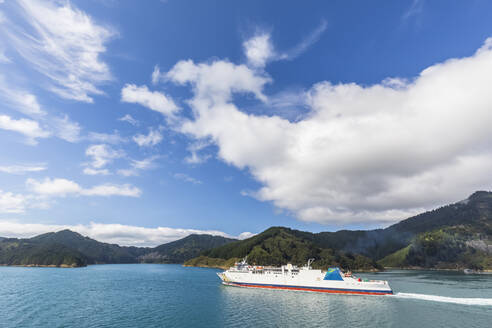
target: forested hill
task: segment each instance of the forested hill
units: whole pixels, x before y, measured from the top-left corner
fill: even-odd
[[[345,268],[356,269],[367,269],[371,267],[411,267],[457,269],[463,268],[492,269],[492,192],[479,191],[473,194],[466,200],[417,215],[386,228],[366,231],[354,231],[344,230],[333,232],[310,233],[281,227],[270,228],[257,236],[203,252],[201,257],[185,263],[189,265],[217,266],[222,267],[233,263],[233,259],[247,255],[250,263],[267,264],[280,264],[288,261],[298,264],[305,262],[310,257],[316,257],[318,265],[337,264]]]
[[[382,268],[373,260],[361,255],[328,248],[324,248],[314,242],[311,233],[298,231],[283,227],[272,227],[261,233],[246,240],[238,241],[216,248],[203,252],[201,256],[186,262],[185,265],[196,266],[203,266],[226,267],[241,258],[248,256],[248,263],[259,265],[274,265],[278,266],[288,263],[299,265],[305,264],[309,258],[315,258],[316,260],[312,267],[325,268],[329,266],[337,265],[347,269],[358,270],[377,270]]]
[[[138,263],[138,257],[149,252],[150,248],[132,247],[128,247],[105,243],[83,236],[78,233],[68,230],[62,230],[62,231],[43,234],[29,239],[33,243],[62,245],[68,248],[79,252],[84,255],[88,264],[128,263]]]
[[[151,251],[139,257],[139,261],[147,263],[182,263],[192,258],[199,256],[200,253],[207,250],[227,244],[237,240],[235,239],[227,238],[219,236],[193,234],[182,239],[158,246]]]
[[[0,239],[0,265],[47,266],[70,267],[76,267],[94,264],[139,263],[143,262],[164,263],[181,263],[196,256],[201,252],[210,248],[222,245],[235,240],[219,236],[203,235],[191,235],[179,240],[153,248],[135,247],[127,247],[114,244],[103,243],[69,230],[43,234],[35,237],[26,239],[8,238]]]

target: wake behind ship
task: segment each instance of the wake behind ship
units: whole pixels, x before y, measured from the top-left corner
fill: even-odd
[[[217,273],[224,285],[243,287],[292,290],[344,294],[381,295],[394,294],[387,281],[379,280],[369,280],[358,278],[349,273],[343,273],[338,267],[330,268],[326,271],[319,270],[311,268],[312,259],[309,260],[306,266],[300,267],[289,264],[279,267],[270,267],[254,266],[248,265],[245,259],[222,273]]]

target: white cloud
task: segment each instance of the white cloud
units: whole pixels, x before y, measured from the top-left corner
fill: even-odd
[[[249,65],[255,68],[264,68],[267,63],[271,61],[286,60],[293,60],[309,49],[312,45],[318,41],[328,25],[326,21],[322,20],[319,26],[305,37],[296,45],[287,51],[280,53],[275,49],[271,39],[270,33],[262,30],[249,39],[243,42],[243,49]],[[154,72],[158,80],[159,73],[154,70],[153,76],[154,78]]]
[[[87,167],[83,169],[83,173],[87,175],[109,175],[110,173],[108,169],[96,169],[89,167]]]
[[[123,143],[127,141],[127,138],[122,137],[119,133],[119,132],[115,130],[112,134],[104,133],[90,132],[87,138],[89,141],[94,142],[99,142],[113,144],[118,144]]]
[[[253,93],[259,100],[266,101],[266,97],[262,92],[263,85],[271,81],[268,76],[259,75],[244,65],[238,65],[225,61],[215,61],[209,64],[202,63],[197,65],[191,60],[179,61],[165,76],[170,80],[179,84],[192,84],[195,88],[195,100],[200,102],[208,100],[218,103],[220,102],[224,103],[230,100],[233,92],[238,93]],[[192,103],[196,107],[199,103]]]
[[[98,88],[101,84],[111,80],[111,75],[105,62],[100,59],[100,55],[106,51],[105,44],[116,34],[109,28],[96,24],[90,16],[75,7],[69,1],[53,1],[19,0],[19,17],[23,18],[22,24],[15,22],[4,24],[4,34],[8,37],[9,43],[32,67],[48,78],[50,82],[50,90],[65,98],[88,102],[93,102],[91,95],[96,95],[104,93]]]
[[[274,48],[271,42],[269,33],[264,32],[258,34],[247,40],[243,44],[244,51],[250,65],[261,68],[265,66],[267,62],[276,56]]]
[[[158,65],[155,65],[152,74],[151,78],[152,84],[157,84],[160,80],[162,76],[160,69]]]
[[[41,182],[31,178],[30,178],[26,180],[27,187],[32,191],[39,194],[48,195],[64,196],[68,194],[79,194],[83,189],[75,182],[70,180],[58,178],[54,179],[46,178]]]
[[[138,176],[139,174],[139,173],[136,169],[132,168],[128,168],[130,169],[120,169],[116,172],[120,175],[127,177],[134,176]]]
[[[4,64],[9,63],[10,63],[10,58],[5,55],[5,51],[1,49],[0,50],[0,63]]]
[[[13,108],[18,111],[28,115],[42,115],[47,114],[42,109],[38,101],[36,96],[26,91],[12,86],[12,83],[6,81],[4,76],[0,75],[0,96],[3,102],[7,105]]]
[[[121,121],[126,122],[134,126],[138,126],[139,125],[139,121],[138,121],[131,116],[130,114],[127,114],[117,120]]]
[[[114,150],[109,146],[105,144],[98,144],[96,145],[92,145],[87,148],[85,154],[93,159],[90,164],[93,169],[100,169],[110,163],[115,159],[120,158],[124,156],[124,152],[120,150]]]
[[[423,10],[424,4],[424,0],[413,0],[412,3],[408,9],[403,13],[402,18],[404,20],[406,20],[413,16],[416,16],[420,14]]]
[[[196,64],[191,61],[181,61],[166,75],[177,84],[190,83],[195,96],[189,101],[194,117],[180,125],[179,130],[197,139],[210,138],[218,147],[218,158],[239,168],[248,168],[255,179],[264,186],[253,194],[260,200],[273,202],[278,208],[284,209],[305,221],[346,224],[352,222],[393,222],[426,209],[461,199],[475,190],[491,189],[492,179],[489,173],[492,162],[492,118],[490,114],[492,75],[492,39],[489,39],[473,56],[451,60],[431,66],[410,82],[400,79],[398,85],[384,82],[370,86],[362,86],[352,83],[334,85],[328,82],[317,83],[308,93],[309,113],[300,120],[292,122],[277,116],[258,116],[242,112],[232,101],[232,92],[249,92],[264,100],[262,88],[269,80],[263,73],[224,61]]]
[[[279,59],[290,60],[295,59],[310,48],[314,44],[318,41],[326,29],[328,25],[326,21],[322,20],[319,26],[305,37],[303,40],[291,49],[280,55],[279,54]]]
[[[68,229],[102,242],[118,244],[124,246],[145,246],[152,247],[177,240],[185,237],[191,234],[206,234],[231,238],[236,238],[221,231],[211,230],[183,229],[178,228],[160,227],[153,228],[115,224],[108,224],[92,222],[86,225],[81,224],[75,225],[44,224],[42,223],[26,223],[10,220],[0,220],[0,236],[4,237],[19,238],[29,238],[40,234]]]
[[[200,154],[199,152],[212,144],[209,140],[199,140],[195,142],[194,142],[190,145],[189,145],[187,149],[191,154],[185,158],[185,162],[189,164],[198,164],[203,163],[209,159],[207,158],[211,158],[209,154]]]
[[[138,134],[133,137],[134,142],[138,144],[139,146],[144,147],[154,146],[160,143],[163,139],[163,137],[160,131],[152,128],[150,128],[149,131],[148,135],[146,135]]]
[[[0,189],[0,213],[23,213],[25,209],[26,205],[26,199],[23,195],[19,194],[15,194],[11,192],[5,192]]]
[[[0,172],[12,174],[23,174],[31,172],[37,172],[42,171],[47,169],[46,165],[44,164],[37,164],[33,165],[18,165],[0,166]]]
[[[66,114],[61,117],[47,115],[47,113],[40,105],[35,95],[15,86],[15,84],[11,82],[7,83],[2,75],[0,75],[0,99],[8,106],[39,121],[45,122],[43,123],[51,129],[49,133],[55,135],[59,138],[69,142],[75,142],[79,141],[81,128],[77,122],[72,122]]]
[[[150,156],[152,157],[145,158],[142,160],[131,160],[132,165],[134,168],[143,170],[152,168],[155,166],[154,161],[160,157],[158,156]]]
[[[127,177],[130,176],[137,176],[139,175],[139,171],[152,169],[156,167],[155,160],[156,160],[161,157],[159,156],[151,156],[141,160],[137,160],[131,159],[130,161],[130,165],[131,167],[127,169],[121,169],[116,172],[119,174]]]
[[[136,103],[155,111],[159,112],[166,116],[171,116],[180,109],[179,108],[170,97],[161,92],[155,91],[151,91],[145,86],[137,86],[133,84],[126,84],[121,91],[121,101],[131,103]]]
[[[142,193],[140,189],[136,187],[132,186],[128,184],[121,185],[109,184],[103,184],[105,185],[100,185],[87,189],[82,190],[81,194],[88,196],[119,196],[136,197],[140,197],[141,193]]]
[[[61,178],[50,179],[52,178],[45,178],[42,182],[34,179],[30,178],[25,181],[28,188],[35,193],[46,196],[59,196],[63,197],[68,195],[99,196],[121,196],[138,197],[142,194],[139,188],[126,184],[122,185],[110,184],[105,184],[99,185],[89,188],[83,188],[77,183],[73,181]]]
[[[202,181],[199,180],[188,175],[184,173],[176,173],[172,176],[176,179],[186,182],[194,184],[202,184]]]
[[[5,115],[0,115],[0,129],[18,132],[26,136],[27,138],[27,143],[33,145],[37,144],[37,138],[48,138],[51,134],[49,131],[45,130],[41,127],[37,121],[32,120],[23,118],[18,120],[14,119],[9,116]]]
[[[256,235],[255,233],[248,232],[244,232],[238,235],[240,236],[236,237],[241,240],[247,239],[252,237]]]
[[[67,115],[62,116],[64,117],[55,117],[50,119],[50,122],[57,137],[64,140],[68,142],[74,143],[79,141],[80,137],[81,127],[77,122],[71,121]]]

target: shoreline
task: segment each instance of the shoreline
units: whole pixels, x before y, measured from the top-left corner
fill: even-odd
[[[464,273],[463,270],[467,268],[455,269],[434,268],[414,267],[386,267],[382,270],[352,270],[353,272],[358,273],[377,273],[392,270],[420,271],[443,271]],[[226,270],[230,267],[220,266],[196,265],[195,265],[184,264],[181,266],[186,267],[211,268]],[[484,270],[480,270],[478,273],[492,274],[492,269],[486,269]]]
[[[52,268],[71,269],[82,268],[95,265],[108,265],[115,264],[113,265],[130,264],[168,264],[177,265],[179,264],[183,267],[210,268],[215,269],[226,270],[230,268],[227,266],[199,265],[192,265],[180,263],[149,263],[141,262],[139,263],[100,263],[90,264],[82,266],[70,265],[63,264],[61,265],[42,265],[34,264],[16,265],[0,264],[0,267],[15,267],[38,268]],[[353,270],[353,272],[358,273],[376,273],[393,270],[416,271],[441,271],[465,273],[462,271],[466,268],[455,269],[435,268],[413,267],[386,267],[382,270]],[[484,270],[480,270],[472,274],[492,274],[492,269],[486,269]]]
[[[50,268],[80,268],[87,267],[87,265],[82,266],[70,265],[63,264],[59,265],[49,265],[29,264],[22,265],[12,264],[13,265],[5,264],[0,264],[0,266],[5,267],[31,267]]]

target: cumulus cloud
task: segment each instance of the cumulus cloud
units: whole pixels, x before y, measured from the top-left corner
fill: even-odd
[[[238,235],[240,236],[236,237],[241,240],[247,239],[252,237],[256,235],[255,233],[248,232],[244,232]]]
[[[255,67],[264,67],[269,60],[276,56],[274,48],[271,42],[270,35],[269,33],[264,32],[258,34],[247,40],[243,44],[244,51],[247,58],[249,64]]]
[[[0,129],[12,131],[20,133],[27,137],[26,142],[29,144],[33,145],[37,144],[37,138],[45,138],[50,137],[51,133],[40,126],[38,122],[33,120],[24,118],[16,120],[6,115],[0,115]]]
[[[238,65],[225,61],[215,61],[211,63],[204,63],[196,64],[190,59],[185,61],[180,61],[165,75],[169,80],[181,85],[190,84],[194,85],[195,99],[199,102],[207,100],[224,103],[230,100],[233,92],[238,93],[253,93],[259,100],[266,101],[266,97],[262,92],[263,85],[270,82],[270,78],[266,76],[258,74],[244,65]],[[191,104],[194,106],[199,104]]]
[[[475,190],[491,188],[492,178],[488,172],[492,164],[492,118],[490,114],[492,75],[492,39],[488,39],[476,53],[468,57],[452,59],[429,67],[411,80],[398,79],[398,84],[384,82],[370,86],[362,86],[354,83],[336,84],[321,81],[308,91],[309,113],[294,123],[276,115],[262,116],[245,113],[233,103],[232,93],[251,93],[264,100],[263,87],[270,79],[261,72],[225,61],[218,61],[196,64],[190,60],[178,62],[167,74],[168,78],[178,84],[191,84],[194,95],[188,102],[193,110],[193,119],[184,121],[179,130],[198,140],[208,138],[218,146],[218,155],[220,159],[239,168],[248,168],[254,178],[264,186],[252,194],[259,200],[268,201],[306,221],[344,224],[358,222],[389,223],[432,207],[461,199]]]
[[[44,164],[36,164],[32,165],[18,165],[0,166],[0,172],[12,174],[23,174],[32,172],[36,172],[43,171],[47,169],[47,166]]]
[[[180,239],[192,234],[206,234],[231,238],[237,238],[221,231],[213,230],[179,229],[181,228],[157,227],[153,228],[115,224],[108,224],[93,222],[86,225],[81,224],[75,225],[44,224],[40,223],[26,223],[10,220],[0,220],[0,236],[4,237],[19,238],[29,238],[40,234],[68,229],[102,242],[113,243],[124,246],[142,246],[153,247]]]
[[[271,39],[271,34],[266,31],[258,31],[254,36],[243,42],[243,49],[249,66],[256,68],[264,68],[268,62],[282,60],[293,60],[309,49],[314,44],[318,41],[328,25],[326,21],[322,20],[318,27],[307,35],[297,44],[292,48],[284,52],[279,53],[275,48]],[[154,70],[153,78],[155,74],[158,80],[161,75],[158,71]]]
[[[55,135],[59,138],[72,143],[79,142],[80,138],[81,127],[80,127],[79,123],[72,121],[66,114],[62,117],[55,117],[50,119],[50,123],[54,131]]]
[[[126,122],[134,126],[138,126],[139,124],[138,120],[134,119],[130,114],[127,114],[117,120],[121,121]]]
[[[133,137],[133,141],[139,145],[141,147],[145,147],[154,146],[160,143],[163,139],[163,137],[160,131],[156,129],[151,128],[150,127],[148,135],[138,134]]]
[[[46,196],[58,196],[63,197],[68,195],[99,196],[119,196],[138,197],[142,194],[139,188],[126,184],[122,185],[110,184],[105,184],[99,185],[89,188],[83,188],[77,183],[73,181],[61,178],[46,178],[40,181],[30,178],[26,180],[26,185],[32,192]]]
[[[171,116],[180,109],[179,108],[170,97],[161,92],[155,91],[150,91],[147,86],[138,86],[134,84],[126,84],[121,91],[121,101],[131,103],[136,103],[143,106],[160,113],[166,116]]]
[[[49,79],[50,90],[65,98],[88,102],[93,102],[92,95],[98,95],[103,93],[98,86],[112,79],[108,66],[99,56],[106,51],[105,45],[115,34],[112,29],[96,24],[93,19],[84,12],[75,7],[68,1],[54,1],[20,0],[17,13],[22,20],[22,24],[15,22],[4,23],[4,33],[7,37],[11,46],[35,69]]]
[[[107,174],[107,171],[101,171],[100,169],[110,163],[115,159],[123,157],[125,155],[123,151],[119,150],[114,150],[109,146],[105,144],[98,144],[96,145],[92,145],[87,148],[85,154],[93,159],[89,164],[93,170],[89,173],[85,171],[83,172],[87,174],[93,174],[99,174],[95,172],[99,172],[102,174]]]
[[[15,194],[11,192],[5,192],[0,189],[0,213],[23,213],[25,209],[26,205],[26,197],[20,194]]]

